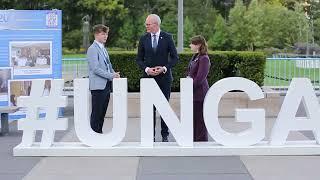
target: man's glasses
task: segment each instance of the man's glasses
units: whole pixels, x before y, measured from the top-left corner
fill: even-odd
[[[154,23],[145,23],[145,26],[151,26],[152,24],[156,24]]]

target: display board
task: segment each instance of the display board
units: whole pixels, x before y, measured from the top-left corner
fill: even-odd
[[[62,15],[61,10],[0,10],[0,106],[10,106],[15,105],[17,96],[27,95],[29,89],[25,87],[30,87],[32,79],[58,79],[62,77]],[[23,117],[23,110],[10,116],[10,118],[18,118]],[[48,89],[44,89],[44,93],[48,93]]]

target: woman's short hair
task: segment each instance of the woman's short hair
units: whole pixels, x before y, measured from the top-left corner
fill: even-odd
[[[191,44],[198,45],[200,45],[199,50],[199,54],[202,55],[207,54],[208,52],[208,46],[206,41],[204,37],[200,35],[198,35],[191,38]]]

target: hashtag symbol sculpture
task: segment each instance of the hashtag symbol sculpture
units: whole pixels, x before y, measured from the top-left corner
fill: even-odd
[[[68,126],[67,118],[58,118],[59,111],[59,107],[67,107],[67,97],[62,95],[64,81],[61,79],[58,80],[52,80],[51,88],[50,92],[48,96],[41,96],[43,95],[45,80],[33,80],[31,88],[30,96],[22,96],[18,98],[17,105],[19,107],[26,107],[26,118],[18,121],[18,129],[23,131],[22,141],[20,146],[25,147],[31,147],[35,141],[36,130],[42,130],[42,136],[40,144],[41,147],[50,147],[54,141],[55,130],[66,130]],[[45,119],[39,119],[39,108],[43,108],[46,112]]]

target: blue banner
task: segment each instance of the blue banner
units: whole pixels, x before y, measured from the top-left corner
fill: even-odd
[[[58,79],[62,77],[62,14],[61,10],[0,10],[0,106],[15,106],[17,97],[29,95],[30,91],[31,81],[33,79]]]

